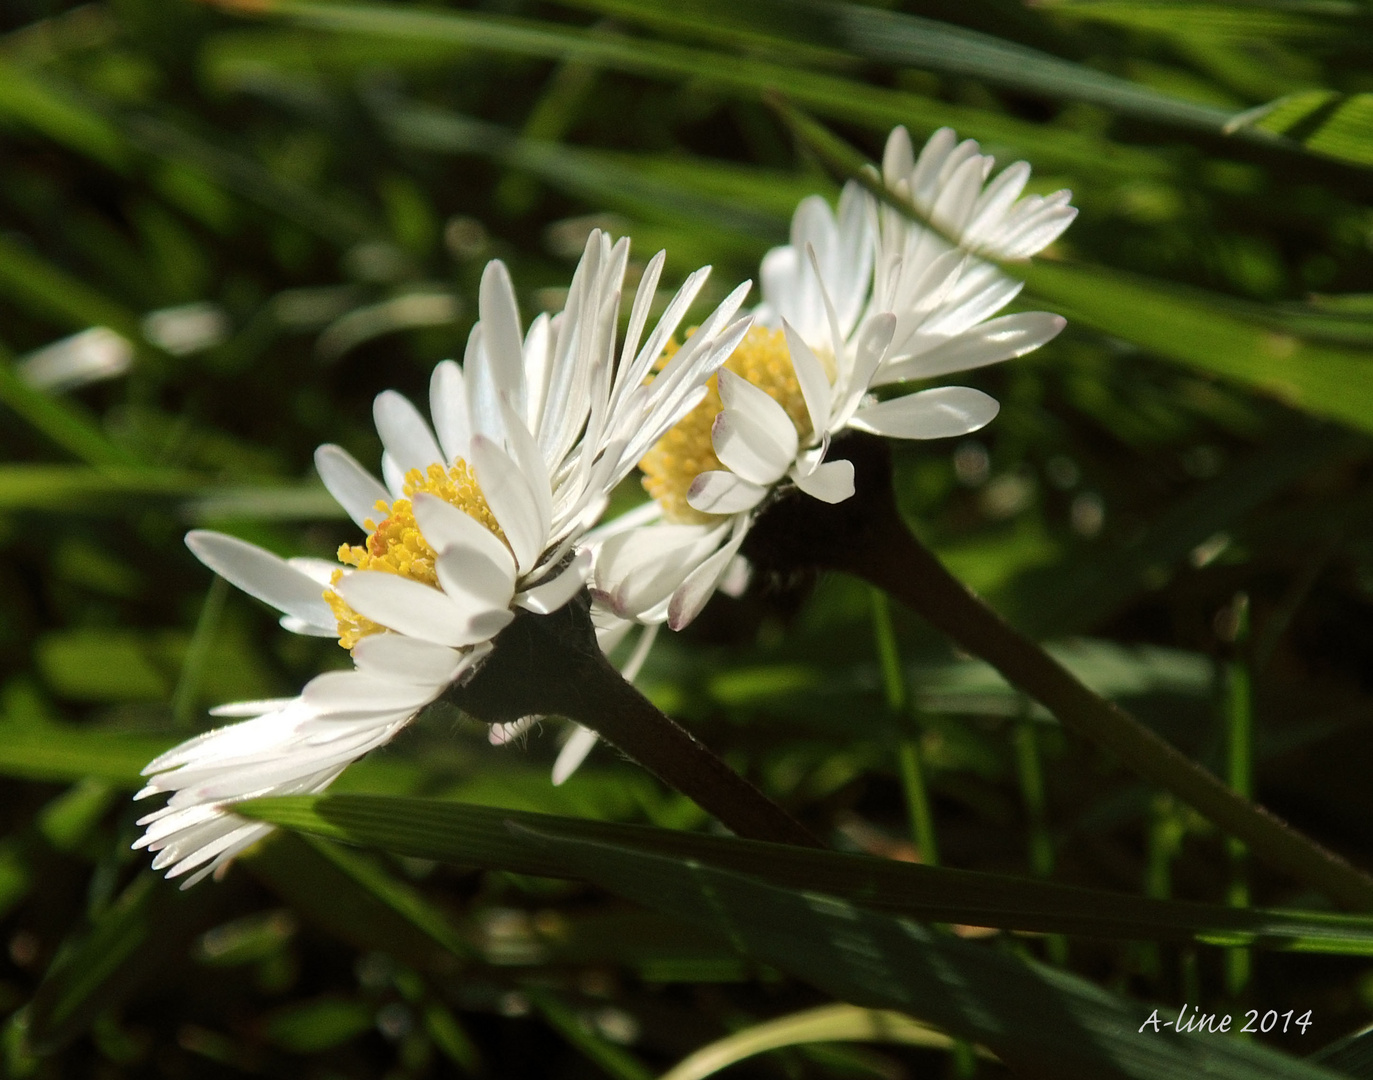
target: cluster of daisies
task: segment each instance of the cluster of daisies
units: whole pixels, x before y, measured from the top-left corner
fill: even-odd
[[[665,254],[648,261],[623,319],[629,242],[591,233],[561,313],[522,323],[510,274],[499,260],[487,265],[463,364],[445,361],[432,372],[428,421],[408,399],[390,390],[376,398],[374,416],[383,449],[380,480],[338,445],[320,446],[314,461],[327,489],[367,538],[339,549],[337,561],[281,557],[226,534],[196,530],[186,537],[192,552],[216,574],[282,612],[281,625],[292,632],[334,638],[351,653],[353,668],[319,675],[294,698],[235,703],[213,711],[239,721],[191,739],[149,763],[139,798],[170,792],[168,803],[138,821],[155,867],[191,884],[223,867],[272,828],[232,813],[234,803],[261,796],[319,793],[356,759],[389,741],[426,706],[477,669],[519,610],[548,615],[589,586],[598,640],[607,652],[642,627],[623,674],[633,680],[660,626],[685,627],[717,591],[747,580],[738,550],[771,493],[786,485],[829,504],[854,493],[853,466],[827,456],[832,439],[847,429],[906,439],[949,438],[975,432],[996,416],[997,402],[978,390],[950,385],[902,393],[908,384],[1019,357],[1052,339],[1065,325],[1060,316],[1034,311],[997,316],[1020,288],[995,262],[1029,258],[1062,234],[1076,213],[1065,190],[1046,197],[1022,195],[1030,169],[1021,161],[992,176],[994,160],[944,128],[916,155],[904,128],[888,139],[881,180],[935,227],[926,227],[850,183],[834,211],[822,197],[806,198],[794,214],[790,244],[769,251],[760,268],[762,303],[745,313],[746,282],[703,319],[686,320],[710,270],[696,270],[652,319]],[[638,468],[651,501],[610,521],[602,521],[611,491]],[[595,744],[595,734],[578,727],[568,738],[555,766],[555,783],[568,777]],[[512,738],[519,724],[492,729],[493,742]]]

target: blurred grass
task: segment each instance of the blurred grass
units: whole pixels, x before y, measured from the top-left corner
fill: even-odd
[[[184,897],[148,876],[127,799],[145,762],[191,729],[207,727],[206,707],[287,692],[347,657],[330,642],[295,638],[238,594],[217,599],[180,536],[207,521],[277,551],[326,556],[354,534],[314,481],[310,454],[336,441],[372,465],[371,397],[393,386],[421,400],[433,362],[461,355],[486,259],[509,262],[526,314],[558,304],[587,230],[599,224],[634,235],[634,271],[661,245],[670,280],[714,263],[711,296],[753,275],[763,251],[785,237],[798,198],[837,187],[824,161],[796,142],[765,96],[782,94],[871,160],[894,123],[922,138],[953,123],[1005,162],[1035,165],[1034,191],[1067,186],[1082,211],[1020,303],[1062,310],[1070,328],[1035,354],[968,380],[1002,401],[997,423],[958,446],[898,447],[898,491],[911,523],[976,588],[1102,690],[1219,772],[1236,708],[1224,612],[1249,596],[1253,651],[1245,658],[1255,794],[1321,840],[1365,862],[1373,817],[1373,128],[1368,124],[1369,14],[1358,4],[1220,4],[1200,1],[341,4],[16,0],[0,11],[0,1011],[6,1069],[15,1076],[658,1075],[699,1047],[856,991],[823,969],[824,940],[802,955],[738,954],[664,894],[279,839]],[[1235,880],[1223,840],[1046,721],[899,609],[877,658],[870,597],[856,582],[827,578],[718,599],[686,634],[660,641],[640,681],[661,702],[840,849],[905,860],[913,855],[905,785],[917,760],[940,863],[1127,894],[1224,904]],[[349,771],[339,791],[437,797],[528,813],[699,830],[704,816],[598,750],[578,775],[549,786],[555,721],[501,749],[461,717],[433,711],[405,739]],[[1221,947],[1072,934],[1063,979],[1086,977],[1148,1013],[1145,1003],[1313,1011],[1308,1035],[1276,1032],[1257,1041],[1301,1056],[1365,1025],[1373,989],[1351,958],[1251,950],[1245,986]],[[740,1076],[924,1076],[951,1067],[941,1049],[881,1045],[847,1054],[783,1048],[734,1066]],[[132,344],[125,375],[64,392],[24,382],[17,360],[76,331],[108,326]],[[148,316],[200,303],[225,332],[178,345]],[[1244,868],[1255,910],[1316,903],[1257,865]],[[984,941],[988,953],[1063,959],[1056,939]],[[1262,1069],[1313,1075],[1298,1061],[1265,1056]],[[1263,1073],[1256,1056],[1226,1059],[1235,1076]]]

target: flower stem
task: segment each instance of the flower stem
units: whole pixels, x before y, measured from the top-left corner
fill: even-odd
[[[495,640],[495,649],[470,680],[449,689],[443,699],[485,723],[508,723],[526,716],[553,715],[566,717],[592,730],[671,787],[684,794],[743,838],[814,847],[823,846],[809,831],[687,731],[661,712],[613,667],[597,647],[588,612],[589,600],[584,596],[545,617],[523,611]]]
[[[986,660],[1014,686],[1046,707],[1063,725],[1108,750],[1142,778],[1173,793],[1227,833],[1247,844],[1253,855],[1325,892],[1330,898],[1353,910],[1373,909],[1373,879],[1236,792],[1216,776],[1188,758],[1124,710],[1089,689],[1038,644],[1006,623],[999,614],[956,579],[908,529],[898,512],[892,491],[889,453],[884,441],[868,436],[849,436],[833,445],[830,456],[853,459],[858,490],[853,498],[832,507],[790,492],[767,507],[754,529],[745,552],[763,567],[786,574],[813,567],[845,571],[865,579],[915,611],[967,651]]]

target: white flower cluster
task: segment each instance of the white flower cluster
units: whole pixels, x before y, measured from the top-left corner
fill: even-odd
[[[882,178],[938,227],[925,229],[850,184],[834,213],[821,198],[805,199],[793,219],[791,244],[769,252],[761,269],[763,303],[736,319],[749,286],[740,286],[679,344],[675,338],[710,269],[690,274],[656,321],[649,318],[665,260],[661,252],[645,266],[617,349],[629,244],[592,233],[560,314],[522,325],[510,276],[498,260],[486,268],[464,362],[438,364],[430,383],[430,424],[406,398],[389,390],[376,399],[374,415],[383,450],[380,481],[337,445],[320,447],[315,463],[328,490],[367,537],[365,544],[340,548],[340,562],[283,557],[221,533],[193,531],[186,541],[199,560],[240,589],[280,610],[286,630],[337,639],[352,652],[353,669],[320,674],[295,698],[224,705],[214,714],[247,719],[191,739],[148,764],[142,797],[170,792],[168,804],[139,820],[145,831],[135,845],[156,852],[153,866],[193,883],[224,865],[271,828],[233,813],[234,803],[266,795],[318,793],[359,757],[392,739],[423,708],[479,664],[520,609],[546,615],[591,585],[598,636],[607,651],[637,622],[646,628],[623,674],[633,679],[660,623],[688,624],[727,577],[755,513],[776,485],[790,483],[823,502],[840,502],[854,493],[852,464],[825,460],[832,437],[849,428],[897,438],[942,438],[975,431],[996,415],[996,401],[971,388],[941,387],[875,401],[873,388],[962,371],[1027,353],[1059,333],[1064,320],[1038,311],[991,318],[1015,297],[1019,285],[980,255],[1009,260],[1034,255],[1061,233],[1075,215],[1067,196],[1021,197],[1030,170],[1018,162],[987,183],[994,162],[947,130],[936,133],[917,160],[903,128],[888,143]],[[658,500],[600,525],[611,491],[641,462]],[[554,774],[558,783],[576,768],[596,739],[580,728],[567,743]],[[704,452],[720,468],[691,469]]]

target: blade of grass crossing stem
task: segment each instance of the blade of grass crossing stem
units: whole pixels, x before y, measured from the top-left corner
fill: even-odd
[[[1254,741],[1252,684],[1248,661],[1249,641],[1249,603],[1247,595],[1240,593],[1232,601],[1228,618],[1232,629],[1234,654],[1226,666],[1225,695],[1226,758],[1228,781],[1236,792],[1246,798],[1253,798],[1253,745]],[[1246,846],[1235,837],[1227,837],[1226,844],[1231,874],[1226,900],[1234,907],[1246,907],[1250,904]],[[1234,948],[1226,952],[1226,988],[1232,998],[1242,994],[1250,980],[1251,958],[1248,949]]]
[[[1044,775],[1039,750],[1036,725],[1029,715],[1029,700],[1023,699],[1021,712],[1012,729],[1017,775],[1027,819],[1027,846],[1031,871],[1037,878],[1046,879],[1052,875],[1054,860],[1053,840],[1048,829]],[[1067,966],[1067,941],[1062,935],[1050,935],[1046,940],[1047,953],[1051,961],[1060,966]]]
[[[551,877],[577,878],[575,868],[558,860],[557,852],[511,830],[516,825],[567,838],[611,842],[754,875],[775,886],[824,893],[865,908],[932,922],[953,922],[1038,932],[1059,932],[1099,937],[1258,947],[1346,955],[1373,955],[1373,917],[1284,911],[1156,900],[1017,877],[946,869],[871,857],[614,823],[506,810],[439,800],[339,794],[262,799],[235,805],[240,815],[354,844],[437,861]]]
[[[772,1050],[818,1042],[854,1041],[895,1043],[933,1049],[948,1049],[952,1043],[948,1036],[923,1023],[892,1010],[873,1010],[845,1004],[832,1004],[798,1012],[746,1027],[695,1051],[662,1076],[659,1080],[703,1080],[734,1064]]]
[[[749,954],[810,983],[841,1000],[869,1008],[896,1009],[990,1049],[1015,1072],[1052,1076],[1060,1080],[1164,1080],[1203,1075],[1219,1080],[1334,1080],[1325,1070],[1258,1045],[1187,1032],[1143,1030],[1149,1007],[1115,996],[1075,976],[1003,952],[933,932],[909,920],[871,912],[824,894],[777,888],[745,874],[724,871],[696,862],[616,845],[559,839],[549,834],[530,833],[585,878],[636,903],[718,930]]]
[[[1167,901],[1171,898],[1172,865],[1181,852],[1186,833],[1186,821],[1185,810],[1171,794],[1164,792],[1154,796],[1149,806],[1144,889],[1145,895],[1152,899]],[[1157,942],[1140,942],[1137,953],[1142,971],[1147,977],[1158,978],[1162,970],[1161,954]]]
[[[909,816],[912,838],[920,858],[926,865],[937,866],[939,858],[933,815],[920,754],[920,731],[914,730],[897,742],[898,762]],[[870,592],[874,630],[887,704],[892,714],[899,716],[907,710],[909,697],[887,595],[874,587]],[[977,1070],[972,1046],[961,1038],[950,1042],[955,1075],[962,1078],[973,1076]]]
[[[547,1021],[573,1046],[614,1080],[654,1080],[654,1074],[630,1053],[594,1032],[575,1011],[549,991],[541,989],[530,989],[525,991],[534,1005]]]
[[[898,742],[898,762],[913,841],[922,863],[931,866],[939,865],[938,847],[932,812],[921,759],[918,730],[914,730]],[[906,711],[909,699],[902,665],[886,594],[873,587],[870,596],[874,633],[887,705],[893,715],[900,715]]]

